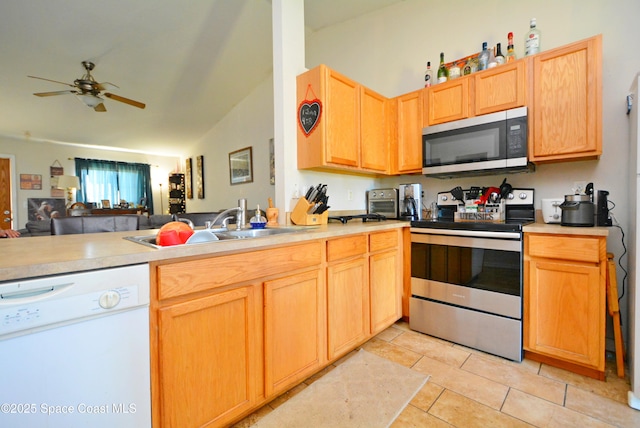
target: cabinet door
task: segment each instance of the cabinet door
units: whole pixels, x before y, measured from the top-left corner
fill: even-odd
[[[383,252],[385,253],[374,254],[370,256],[369,264],[370,272],[370,297],[371,319],[371,334],[376,334],[383,330],[391,325],[401,317],[401,288],[402,274],[398,251]]]
[[[389,140],[388,135],[389,131],[388,102],[387,98],[365,87],[361,86],[360,95],[360,150],[361,160],[360,164],[363,169],[384,173],[388,173],[389,169]]]
[[[470,114],[469,110],[470,78],[466,76],[433,86],[426,91],[428,99],[428,126],[460,119],[468,118]]]
[[[360,158],[359,147],[360,136],[359,131],[360,112],[359,107],[359,84],[332,70],[327,67],[326,85],[325,118],[327,122],[326,129],[326,156],[327,162],[345,166],[358,167]]]
[[[318,271],[311,271],[264,283],[265,306],[265,393],[267,398],[285,390],[297,381],[307,377],[325,362],[326,336],[325,324],[326,320],[324,305],[324,287]]]
[[[591,367],[602,371],[604,367],[604,285],[600,280],[600,267],[592,264],[533,259],[528,262],[528,279],[525,283],[525,330],[524,345],[525,349]]]
[[[521,60],[485,71],[473,75],[475,88],[475,104],[474,115],[479,115],[496,112],[518,107],[524,106],[526,99],[526,62]]]
[[[419,90],[397,97],[397,164],[394,172],[400,174],[421,172],[422,168],[422,145],[423,111],[423,91]]]
[[[532,161],[583,159],[595,158],[602,153],[602,77],[601,36],[589,39],[536,55],[533,59],[533,106],[531,110],[533,117],[532,136],[530,145],[532,152],[530,157]]]
[[[361,257],[352,260],[336,264],[327,268],[327,303],[328,325],[328,356],[330,360],[338,357],[348,352],[369,336],[369,302],[368,269],[367,258]]]
[[[211,423],[221,426],[252,407],[257,401],[258,385],[262,378],[261,366],[262,354],[261,314],[260,307],[256,302],[259,285],[239,288],[159,309],[159,372],[161,389],[162,427],[195,427]]]

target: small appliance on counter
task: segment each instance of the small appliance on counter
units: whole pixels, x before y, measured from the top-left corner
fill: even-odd
[[[561,223],[562,210],[560,207],[564,200],[561,198],[551,198],[547,199],[541,199],[541,208],[543,220],[546,223]]]
[[[595,224],[595,207],[593,201],[593,183],[589,183],[586,188],[585,194],[581,194],[565,195],[564,202],[559,206],[562,210],[561,221],[561,226],[588,227],[593,227]]]
[[[609,212],[608,199],[609,192],[605,190],[599,190],[597,193],[597,205],[596,212],[597,226],[612,226],[612,219]]]
[[[414,183],[412,184],[399,184],[399,219],[409,221],[422,220],[422,186],[418,183]]]
[[[378,215],[384,216],[385,218],[392,219],[396,219],[398,216],[398,189],[392,188],[384,188],[382,189],[373,189],[366,192],[366,198],[367,214]]]

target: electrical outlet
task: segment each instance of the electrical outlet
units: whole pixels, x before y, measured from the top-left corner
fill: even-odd
[[[348,190],[347,193],[347,197],[348,201],[352,201],[353,199],[353,194],[351,190]]]
[[[587,182],[585,181],[577,181],[573,183],[573,187],[572,188],[573,194],[584,194],[586,189]]]

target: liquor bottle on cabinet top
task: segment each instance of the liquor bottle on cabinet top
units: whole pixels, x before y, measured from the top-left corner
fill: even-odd
[[[427,68],[425,74],[425,87],[430,87],[432,83],[432,71],[430,66],[430,62],[428,60],[427,64]]]
[[[448,79],[449,74],[448,70],[445,65],[444,60],[444,54],[445,53],[441,52],[440,57],[440,62],[437,74],[438,79],[438,83],[443,83],[447,81]]]
[[[502,54],[501,49],[501,43],[497,43],[496,47],[495,60],[498,65],[506,63],[505,58]]]
[[[530,25],[530,29],[527,33],[525,37],[525,56],[533,55],[540,52],[541,42],[541,34],[537,27],[536,18],[531,18]]]
[[[483,42],[482,46],[482,50],[479,55],[478,58],[478,71],[484,70],[488,68],[489,58],[490,54],[487,48],[487,42]]]
[[[509,31],[508,36],[508,45],[507,49],[506,62],[510,62],[513,61],[517,59],[514,48],[513,41],[513,33]]]

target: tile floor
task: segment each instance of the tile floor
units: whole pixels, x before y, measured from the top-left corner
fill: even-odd
[[[528,360],[517,363],[409,330],[408,324],[400,321],[364,344],[363,349],[431,376],[429,380],[394,422],[391,428],[418,427],[634,427],[640,427],[640,412],[627,406],[627,394],[630,380],[617,378],[615,361],[607,362],[606,381],[600,381]],[[235,428],[246,428],[332,369],[333,364],[263,407],[237,424]]]

